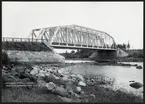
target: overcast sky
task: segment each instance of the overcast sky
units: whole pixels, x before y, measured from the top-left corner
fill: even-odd
[[[5,37],[27,37],[29,36],[32,29],[39,28],[55,26],[64,25],[69,25],[74,24],[83,26],[98,30],[104,31],[108,33],[112,36],[113,36],[117,44],[118,43],[126,43],[130,42],[131,46],[131,48],[139,49],[143,48],[143,2],[2,2],[2,36]]]

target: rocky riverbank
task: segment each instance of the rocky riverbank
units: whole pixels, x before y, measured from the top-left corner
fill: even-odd
[[[62,65],[65,61],[65,57],[62,56],[58,54],[51,51],[38,51],[40,52],[34,51],[24,51],[10,50],[4,51],[4,49],[2,53],[5,53],[8,57],[10,62],[13,63],[20,63],[18,64],[25,63],[36,63],[34,64],[39,63],[48,63],[46,64],[55,63],[62,63]]]
[[[83,76],[79,74],[73,74],[70,69],[67,69],[59,66],[55,66],[43,64],[44,65],[26,65],[12,66],[14,65],[8,66],[3,66],[2,71],[2,75],[3,85],[2,96],[2,101],[7,102],[7,101],[14,102],[27,102],[25,101],[31,102],[35,101],[36,102],[142,102],[142,98],[141,98],[129,93],[125,93],[119,90],[118,91],[114,91],[108,88],[103,88],[102,85],[109,86],[107,85],[111,86],[112,85],[114,81],[112,80],[103,80],[104,76],[99,76],[103,79],[101,80],[96,79],[96,76],[90,75]],[[13,83],[20,82],[24,85],[20,86],[17,84],[12,86],[8,83]],[[29,82],[33,82],[32,86],[27,86],[25,85]]]
[[[124,57],[122,58],[118,58],[117,61],[120,62],[143,62],[143,58],[138,58],[128,57]]]

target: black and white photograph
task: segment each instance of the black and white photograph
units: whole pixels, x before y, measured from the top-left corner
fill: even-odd
[[[38,102],[43,103],[59,102],[88,103],[143,103],[144,88],[143,73],[144,68],[143,61],[143,42],[144,44],[143,35],[143,11],[144,5],[143,1],[107,1],[81,1],[77,2],[69,1],[44,1],[28,1],[2,1],[2,53],[1,82],[2,88],[1,86],[2,95],[1,93],[2,102],[24,102],[28,103],[30,102],[34,103]]]

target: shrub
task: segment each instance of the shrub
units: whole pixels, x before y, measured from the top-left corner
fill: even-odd
[[[10,61],[10,59],[8,57],[7,53],[3,51],[2,52],[2,65],[8,65]]]

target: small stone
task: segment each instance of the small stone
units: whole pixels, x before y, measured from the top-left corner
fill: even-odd
[[[138,66],[136,63],[134,66]]]
[[[86,86],[86,83],[85,83],[81,81],[77,84],[81,86]]]
[[[134,81],[128,81],[131,82],[136,82]]]

